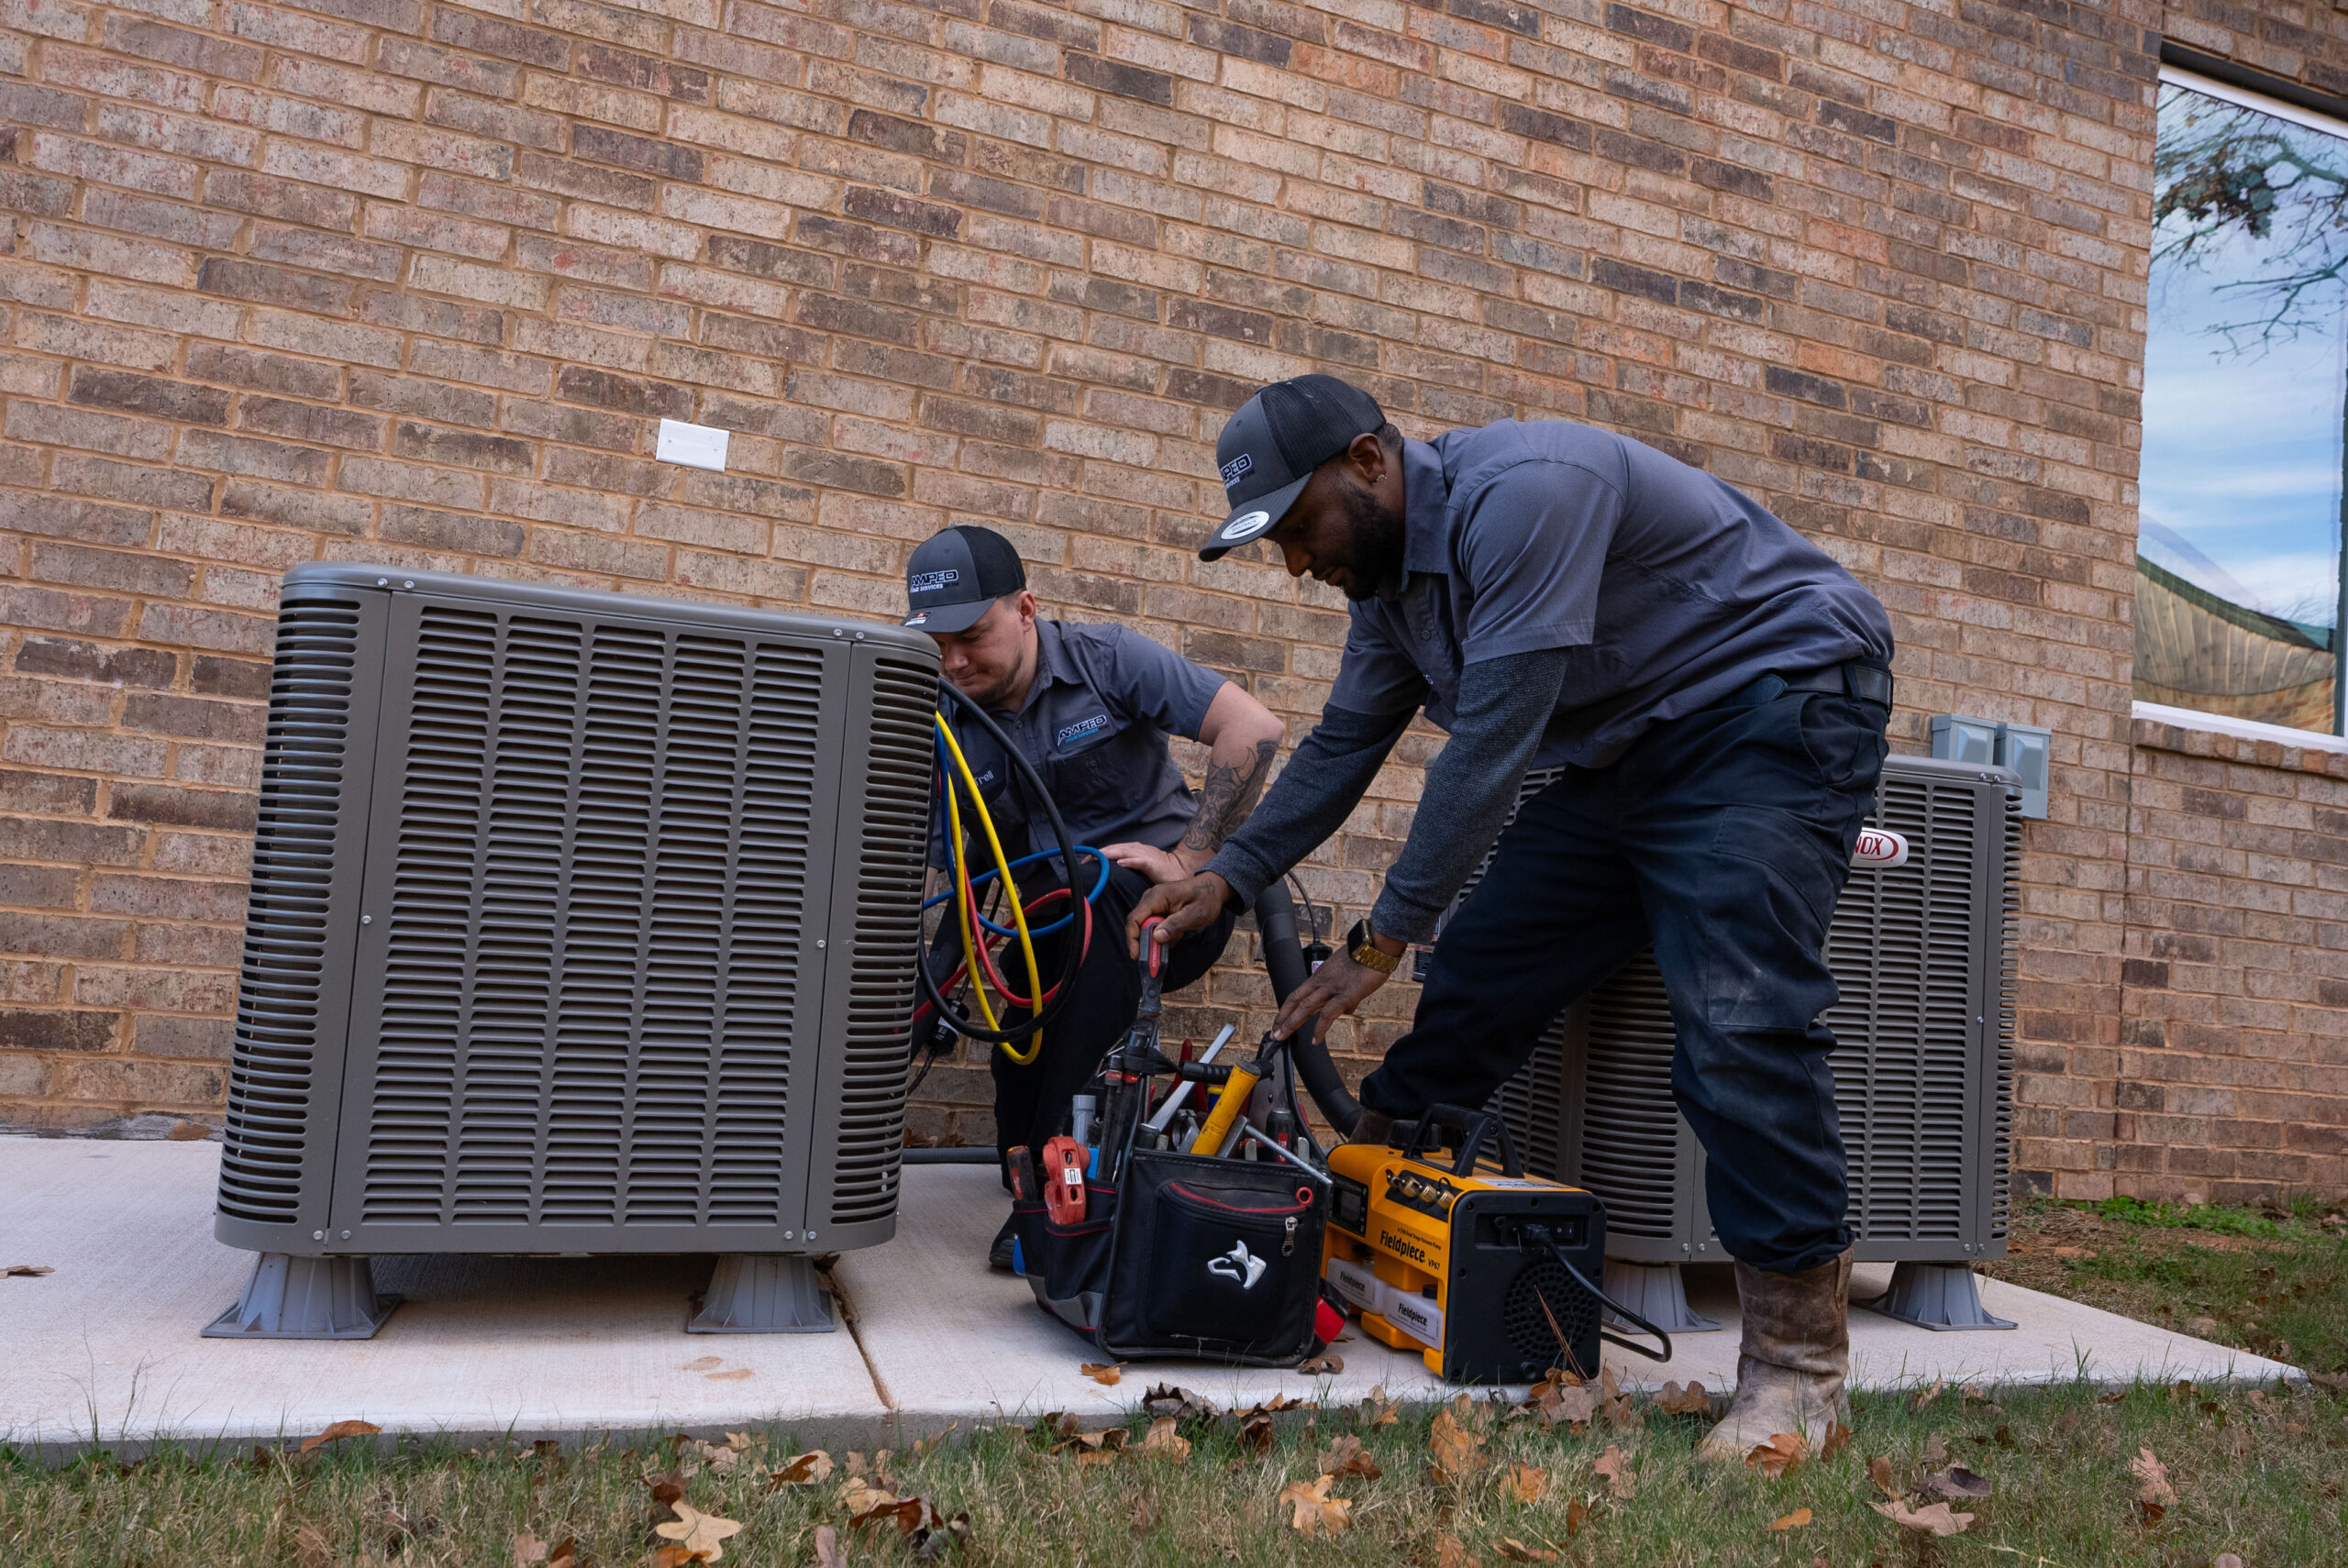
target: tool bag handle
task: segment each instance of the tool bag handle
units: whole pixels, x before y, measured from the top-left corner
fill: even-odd
[[[1437,1104],[1427,1109],[1412,1126],[1403,1157],[1434,1164],[1425,1157],[1428,1149],[1442,1146],[1427,1138],[1431,1129],[1449,1130],[1459,1134],[1458,1152],[1453,1165],[1452,1175],[1463,1178],[1472,1176],[1487,1133],[1496,1133],[1503,1176],[1521,1177],[1524,1172],[1505,1121],[1489,1113],[1449,1104]]]

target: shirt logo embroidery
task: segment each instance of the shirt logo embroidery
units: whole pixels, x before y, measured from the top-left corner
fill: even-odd
[[[936,591],[958,581],[960,575],[956,568],[914,575],[908,581],[909,593],[918,593]]]
[[[1220,473],[1227,489],[1237,482],[1240,478],[1251,470],[1254,465],[1252,455],[1244,453],[1221,466]]]
[[[1108,715],[1102,713],[1078,722],[1058,730],[1055,745],[1064,746],[1106,727],[1110,722]]]
[[[1228,545],[1247,540],[1261,533],[1270,525],[1271,517],[1268,511],[1258,510],[1244,514],[1228,522],[1219,532],[1219,542]]]

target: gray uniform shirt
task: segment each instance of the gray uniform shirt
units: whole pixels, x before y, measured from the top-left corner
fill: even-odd
[[[1353,607],[1347,642],[1329,702],[1370,715],[1423,709],[1436,725],[1451,730],[1464,664],[1537,649],[1568,649],[1567,675],[1533,766],[1610,765],[1651,724],[1710,707],[1766,673],[1800,674],[1861,657],[1888,665],[1894,639],[1882,604],[1838,564],[1757,503],[1715,478],[1632,439],[1570,422],[1503,422],[1404,445],[1407,541],[1401,579]]]
[[[1039,619],[1037,671],[1020,710],[993,713],[1013,743],[1041,775],[1075,843],[1101,848],[1126,841],[1169,850],[1179,844],[1195,811],[1195,800],[1166,743],[1168,732],[1196,739],[1224,678],[1123,626],[1074,624]],[[1056,848],[1049,822],[1038,811],[1030,823],[1024,806],[1025,792],[1011,785],[1009,767],[989,737],[973,723],[954,725],[1009,854]],[[965,827],[980,847],[975,873],[988,864],[981,834],[966,819]]]

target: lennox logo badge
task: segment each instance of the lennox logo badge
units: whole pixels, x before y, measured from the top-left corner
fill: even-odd
[[[1865,828],[1858,835],[1852,856],[1852,864],[1855,868],[1889,869],[1903,867],[1908,863],[1910,846],[1904,836],[1891,830],[1879,828]]]
[[[1240,478],[1252,469],[1253,464],[1252,455],[1243,453],[1222,466],[1220,471],[1222,479],[1227,489],[1237,482]]]
[[[1239,1282],[1244,1291],[1249,1290],[1259,1279],[1268,1266],[1267,1261],[1250,1254],[1243,1241],[1235,1241],[1232,1251],[1210,1260],[1208,1266],[1209,1273]]]
[[[1106,714],[1102,713],[1082,720],[1060,729],[1057,734],[1056,745],[1064,746],[1106,727],[1110,721]]]
[[[936,591],[958,581],[960,574],[957,569],[947,569],[917,574],[911,578],[908,586],[910,593],[916,593]]]

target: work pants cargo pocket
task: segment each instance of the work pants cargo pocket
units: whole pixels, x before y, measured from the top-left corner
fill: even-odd
[[[1325,1203],[1324,1186],[1293,1165],[1136,1152],[1124,1174],[1125,1193],[1102,1326],[1102,1347],[1118,1355],[1181,1354],[1263,1364],[1291,1364],[1312,1352]]]

